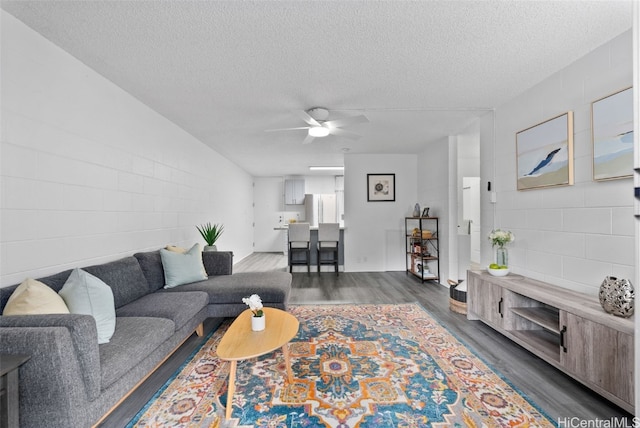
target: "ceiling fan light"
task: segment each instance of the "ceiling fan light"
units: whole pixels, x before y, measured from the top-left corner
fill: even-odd
[[[313,137],[325,137],[329,135],[330,131],[328,128],[321,126],[318,126],[314,127],[310,127],[307,134]]]

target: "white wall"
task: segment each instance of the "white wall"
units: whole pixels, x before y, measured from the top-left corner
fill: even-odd
[[[283,208],[284,196],[283,191],[284,183],[282,177],[256,177],[254,180],[254,206],[255,214],[254,239],[255,243],[254,252],[284,252],[286,236],[284,230],[274,230],[275,227],[285,223],[287,219],[282,210]]]
[[[516,234],[516,241],[510,245],[510,265],[513,271],[563,287],[595,295],[605,275],[612,275],[622,278],[632,278],[637,260],[634,255],[633,184],[631,179],[597,182],[592,181],[591,103],[602,97],[632,85],[632,45],[631,30],[604,45],[495,110],[495,146],[484,143],[492,140],[492,117],[488,115],[482,120],[481,149],[483,187],[487,181],[492,181],[497,194],[497,203],[493,206],[487,202],[489,192],[483,192],[483,207],[491,216],[483,216],[483,237],[494,227],[511,230]],[[575,184],[570,186],[523,191],[516,191],[515,133],[570,110],[574,111],[574,138]],[[493,253],[487,240],[483,247],[483,265],[491,262]],[[496,218],[493,222],[486,221],[489,217]]]
[[[26,276],[38,277],[68,268],[112,260],[143,250],[159,248],[169,243],[188,245],[201,240],[194,225],[208,221],[225,224],[225,231],[218,245],[219,249],[235,251],[235,262],[251,253],[253,212],[252,207],[252,179],[248,174],[51,43],[4,11],[0,11],[2,44],[1,82],[2,94],[0,262],[0,285],[5,286],[22,281]]]
[[[335,194],[337,186],[336,181],[336,176],[332,175],[317,175],[313,176],[304,176],[305,182],[305,194]]]
[[[634,137],[635,165],[636,171],[634,181],[636,187],[640,187],[640,130],[640,92],[640,4],[635,1],[633,11],[634,18],[633,31],[633,50],[634,54],[633,71],[634,101]],[[635,373],[635,409],[640,409],[640,359],[636,357]],[[635,258],[636,262],[640,259],[640,216],[635,217]],[[635,356],[640,355],[640,318],[636,314],[635,347]],[[640,267],[636,264],[635,279],[636,289],[640,281]],[[640,215],[640,200],[635,200],[635,214]]]
[[[344,184],[345,204],[345,271],[353,272],[374,271],[405,271],[404,217],[411,216],[416,201],[417,189],[417,160],[415,155],[370,155],[348,154],[344,158],[345,166]],[[395,173],[395,180],[396,202],[367,202],[367,174],[385,174]]]

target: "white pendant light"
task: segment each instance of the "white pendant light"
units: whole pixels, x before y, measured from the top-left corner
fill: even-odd
[[[317,126],[309,128],[308,135],[312,136],[313,137],[325,137],[329,135],[330,131],[328,128],[321,126]]]

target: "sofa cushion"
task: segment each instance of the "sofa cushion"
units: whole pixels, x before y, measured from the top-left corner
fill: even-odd
[[[3,316],[12,315],[60,314],[69,313],[69,310],[64,301],[56,292],[46,285],[39,281],[28,278],[17,287],[10,296],[7,303],[2,312]]]
[[[231,275],[233,272],[233,253],[229,251],[205,251],[202,253],[204,266],[208,276],[223,275]]]
[[[253,294],[258,294],[265,304],[272,303],[287,303],[291,289],[291,283],[292,277],[290,273],[286,272],[242,272],[231,275],[224,275],[211,277],[205,281],[182,285],[176,290],[185,291],[206,291],[209,297],[209,304],[242,304],[242,298],[247,297]],[[168,289],[167,293],[177,289]]]
[[[125,317],[117,319],[117,328],[109,343],[100,346],[101,386],[103,390],[107,388],[123,376],[148,356],[154,350],[170,337],[175,332],[175,325],[171,320],[164,318],[140,317]]]
[[[115,330],[116,319],[113,293],[110,287],[98,278],[81,269],[74,269],[63,287],[59,293],[64,300],[68,307],[70,312],[76,314],[84,314],[93,316],[95,320],[97,329],[98,343],[108,343]]]
[[[149,286],[150,291],[156,291],[164,287],[165,283],[162,261],[159,250],[157,251],[136,253],[134,256],[136,258]]]
[[[149,293],[150,289],[144,274],[135,257],[130,256],[122,259],[98,265],[82,268],[87,272],[99,278],[104,282],[111,287],[114,297],[115,307],[118,308],[139,298]]]
[[[186,292],[168,293],[161,291],[144,296],[127,305],[118,309],[116,313],[119,320],[122,317],[149,317],[166,318],[172,320],[175,324],[175,331],[180,329],[202,309],[207,306],[209,299],[208,295],[203,292]]]
[[[189,283],[202,280],[207,279],[206,273],[204,271],[201,252],[199,246],[196,244],[185,253],[178,253],[164,249],[160,249],[160,253],[165,277],[165,284],[164,288],[170,288]]]

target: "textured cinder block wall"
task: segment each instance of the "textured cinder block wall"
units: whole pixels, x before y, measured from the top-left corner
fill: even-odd
[[[516,241],[510,245],[510,266],[518,273],[564,287],[595,295],[605,275],[632,279],[637,261],[634,252],[633,182],[629,179],[595,182],[592,175],[591,102],[632,85],[633,57],[631,29],[519,95],[495,111],[495,146],[493,140],[493,119],[491,115],[483,117],[481,136],[482,186],[486,189],[486,181],[492,181],[498,202],[491,204],[486,190],[482,194],[483,237],[494,227],[511,230],[516,234]],[[516,133],[570,110],[574,112],[574,185],[525,191],[516,191]],[[483,264],[492,263],[493,253],[489,241],[484,239],[482,255]]]
[[[252,177],[229,161],[5,12],[0,10],[2,31],[1,94],[1,149],[0,287],[22,281],[26,277],[38,277],[70,267],[82,266],[116,259],[140,250],[156,249],[170,243],[187,246],[201,240],[194,225],[208,221],[224,223],[226,228],[218,247],[234,251],[236,261],[251,253],[253,240]]]

